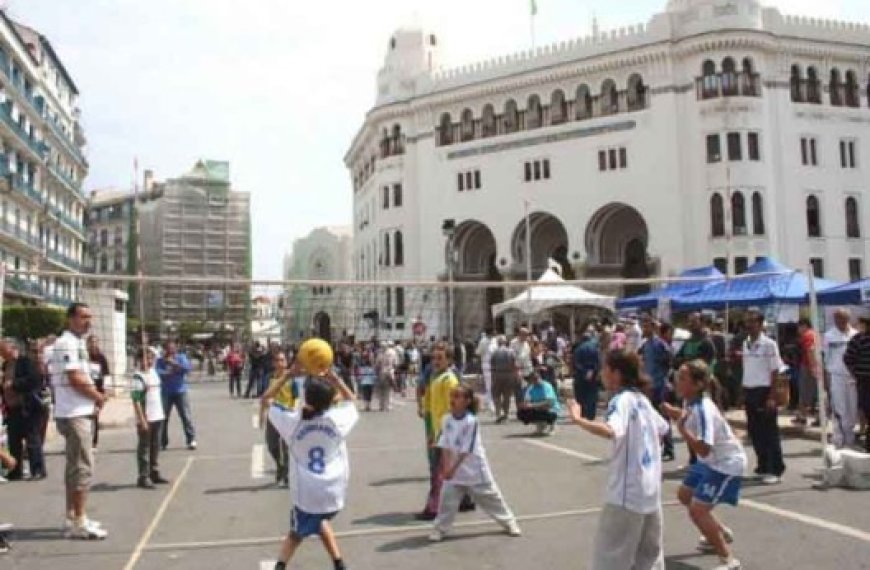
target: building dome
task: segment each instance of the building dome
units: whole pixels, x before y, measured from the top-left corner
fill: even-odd
[[[716,0],[668,0],[666,11],[670,13],[681,12],[692,9],[714,4]],[[748,0],[749,3],[758,5],[760,3],[756,0]]]

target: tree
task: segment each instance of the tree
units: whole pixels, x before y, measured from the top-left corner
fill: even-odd
[[[3,334],[19,339],[33,339],[42,338],[52,334],[59,334],[64,326],[65,318],[65,310],[44,306],[25,306],[9,306],[3,308]]]

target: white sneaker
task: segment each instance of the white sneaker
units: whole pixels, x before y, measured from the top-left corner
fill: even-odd
[[[536,428],[535,435],[543,435],[546,433],[547,425],[548,424],[544,424],[540,423],[536,424]]]
[[[197,448],[197,442],[194,440],[188,444],[188,449],[191,450],[196,450]]]
[[[9,523],[0,523],[0,534],[8,533],[9,532],[13,530],[14,526],[13,524]]]
[[[741,570],[742,566],[739,560],[733,557],[729,560],[720,559],[721,564],[713,570]]]
[[[762,484],[767,486],[781,484],[781,478],[775,475],[766,475],[762,477],[761,482]]]
[[[714,549],[710,543],[705,536],[701,536],[698,543],[697,550],[704,552],[712,552]],[[724,527],[723,530],[723,535],[726,543],[731,545],[734,541],[734,536],[733,532],[730,528]]]
[[[76,525],[68,531],[66,537],[70,539],[89,540],[102,540],[108,537],[108,532],[104,529],[98,526],[93,521],[87,520],[80,526]]]
[[[551,424],[548,424],[546,434],[551,436],[555,434],[557,428],[555,423]]]
[[[522,532],[519,526],[516,521],[512,521],[506,525],[505,529],[508,535],[512,537],[518,537],[522,536]]]
[[[65,518],[63,527],[65,531],[70,531],[75,525],[75,521],[69,518]],[[103,526],[101,522],[92,519],[86,518],[86,524],[90,524],[100,528]]]
[[[444,538],[444,533],[438,529],[434,529],[430,534],[428,538],[430,542],[441,542]]]

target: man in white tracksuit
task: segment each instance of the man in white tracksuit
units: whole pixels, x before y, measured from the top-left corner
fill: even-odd
[[[830,388],[833,428],[833,444],[838,449],[852,446],[855,440],[854,429],[858,419],[857,384],[855,379],[848,370],[843,360],[849,342],[856,332],[849,324],[849,312],[844,309],[838,309],[834,315],[835,326],[827,331],[824,336],[823,344],[825,368],[830,379]]]
[[[480,360],[482,374],[485,386],[486,395],[485,400],[485,409],[489,411],[494,411],[494,405],[492,397],[492,380],[491,357],[497,346],[496,340],[492,336],[492,331],[487,329],[482,335],[476,350],[476,354]]]

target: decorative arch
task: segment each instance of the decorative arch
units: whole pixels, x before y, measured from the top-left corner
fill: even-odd
[[[714,193],[710,200],[711,233],[712,237],[722,237],[725,235],[724,208],[724,201],[720,193]]]
[[[473,111],[469,108],[462,110],[460,128],[460,138],[463,143],[474,139],[474,116]]]
[[[829,86],[830,98],[830,104],[833,106],[843,106],[844,102],[842,77],[839,69],[835,67],[831,70]]]
[[[489,275],[491,267],[495,266],[495,259],[497,252],[496,240],[490,228],[480,221],[471,219],[463,222],[457,226],[453,241],[453,246],[456,253],[456,280],[482,279]]]
[[[857,199],[852,196],[848,196],[845,201],[846,231],[847,238],[852,239],[858,239],[861,237],[861,233],[859,209],[859,205]]]
[[[739,94],[738,85],[738,80],[736,64],[735,60],[730,56],[724,58],[722,62],[722,75],[721,79],[723,96],[735,96]]]
[[[820,204],[818,198],[814,195],[809,195],[806,200],[806,216],[808,237],[815,238],[821,237],[822,233],[822,225]]]
[[[737,191],[732,194],[731,199],[732,229],[732,234],[736,236],[743,236],[747,235],[748,231],[746,211],[746,203],[745,198],[742,192]]]
[[[817,69],[813,66],[809,66],[807,69],[807,102],[817,104],[821,104],[821,82],[820,82]]]
[[[624,203],[614,202],[601,207],[592,217],[586,229],[585,237],[588,265],[609,268],[619,268],[621,277],[639,279],[650,277],[651,272],[648,253],[649,239],[648,227],[642,215],[633,207]],[[624,287],[622,293],[626,295],[641,294],[650,290],[648,285],[632,285]]]
[[[718,95],[719,89],[719,77],[716,71],[716,64],[711,60],[709,59],[704,61],[701,67],[702,77],[702,99],[707,99],[719,96]]]
[[[519,119],[517,103],[514,99],[509,99],[505,104],[503,117],[504,131],[506,133],[513,133],[519,131]]]
[[[543,110],[540,98],[537,94],[533,94],[528,99],[526,113],[526,128],[531,129],[535,129],[541,127],[543,124]]]
[[[619,110],[618,93],[614,79],[607,78],[602,84],[600,96],[600,100],[601,110],[603,115],[616,114]]]
[[[802,87],[803,81],[802,71],[800,65],[796,64],[791,66],[790,79],[790,86],[791,102],[803,102],[804,99]]]
[[[539,275],[548,269],[548,260],[553,259],[559,262],[562,267],[563,275],[571,271],[568,255],[568,234],[565,226],[560,219],[550,213],[542,212],[534,212],[529,215],[532,271],[534,276]],[[513,233],[511,243],[511,251],[515,264],[521,268],[520,273],[524,274],[526,263],[526,223],[524,218],[518,224]]]
[[[647,107],[647,88],[644,84],[642,76],[636,73],[630,76],[627,83],[627,103],[629,110],[639,110]]]
[[[582,84],[577,88],[576,97],[576,101],[575,105],[576,109],[575,115],[577,120],[581,120],[591,118],[593,115],[593,99],[589,88],[587,84]]]
[[[483,109],[481,123],[481,133],[482,137],[489,137],[497,135],[497,127],[494,106],[491,104],[486,104]]]
[[[439,144],[443,146],[453,144],[453,136],[452,119],[450,113],[446,112],[441,115],[439,123]]]
[[[560,89],[556,89],[551,95],[550,108],[550,123],[555,125],[566,122],[568,118],[568,107],[564,91]]]
[[[760,192],[757,191],[752,194],[753,235],[765,235],[764,209],[763,198]]]
[[[846,72],[845,93],[845,102],[846,106],[855,108],[860,107],[860,96],[857,76],[854,70],[849,70]]]

